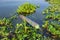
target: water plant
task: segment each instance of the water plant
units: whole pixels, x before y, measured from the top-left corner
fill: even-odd
[[[58,24],[56,23],[58,22],[52,22],[54,21],[48,22],[50,21],[45,21],[44,25],[42,27],[46,29],[48,29],[46,30],[52,33],[50,34],[54,34],[50,36],[54,36],[53,35],[56,37],[60,37],[60,25]]]
[[[55,35],[54,36],[53,38],[58,38],[56,37],[60,38],[60,20],[59,22],[60,18],[60,9],[59,11],[60,7],[60,5],[59,7],[60,3],[57,1],[60,1],[60,0],[45,0],[47,1],[52,5],[50,6],[46,9],[43,11],[43,15],[45,15],[44,20],[45,21],[43,25],[41,26],[46,29],[48,29],[46,30],[52,34],[51,36]]]
[[[55,5],[56,4],[60,5],[60,0],[45,0],[47,1],[51,4]]]
[[[27,2],[23,4],[18,7],[17,12],[19,14],[21,14],[25,16],[33,13],[36,11],[37,6],[33,4]]]
[[[15,32],[19,40],[31,40],[40,39],[40,38],[42,35],[36,32],[38,31],[34,28],[30,26],[26,26],[26,24],[22,23],[24,24],[18,24],[17,23]],[[19,36],[18,37],[18,35],[19,35]]]
[[[49,0],[49,2],[54,5],[49,6],[48,8],[43,11],[44,16],[45,15],[44,21],[42,27],[43,27],[43,30],[46,29],[47,31],[48,35],[50,32],[51,36],[50,37],[47,37],[43,33],[41,34],[41,31],[39,29],[36,29],[36,28],[39,28],[39,26],[36,26],[36,28],[33,27],[30,24],[32,24],[32,23],[28,24],[26,21],[23,21],[22,23],[16,23],[16,25],[14,27],[12,22],[13,19],[17,18],[17,16],[16,15],[12,17],[7,19],[7,18],[0,19],[0,40],[55,40],[51,38],[50,37],[56,38],[57,37],[60,38],[60,3],[59,3],[59,0]],[[25,3],[24,4],[18,7],[17,12],[20,15],[20,14],[26,16],[33,13],[36,11],[37,6],[34,5],[29,3]],[[48,1],[48,0],[47,0]],[[57,4],[57,5],[56,5]],[[21,16],[22,17],[22,16]],[[29,20],[28,20],[29,21]],[[14,30],[13,30],[14,29]],[[44,32],[44,31],[43,31]]]
[[[15,30],[13,32],[14,27],[12,23],[11,24],[12,20],[9,20],[12,18],[6,19],[8,18],[2,18],[4,19],[0,19],[0,40],[43,40],[47,39],[47,38],[51,40],[50,38],[42,36],[44,35],[39,33],[40,31],[37,29],[36,29],[30,25],[28,24],[26,23],[28,22],[24,21],[21,23],[17,23],[15,27]],[[2,21],[4,24],[5,25],[2,25]],[[7,21],[8,20],[10,21]]]
[[[25,21],[21,23],[17,23],[16,26],[16,30],[14,32],[16,36],[15,37],[17,40],[51,40],[51,38],[43,36],[44,35],[39,33],[41,32],[37,29],[36,29],[30,25],[29,24],[27,25],[26,21]],[[18,38],[16,38],[16,37],[17,37]]]
[[[7,37],[9,33],[11,28],[12,28],[12,24],[10,20],[6,18],[2,18],[4,19],[0,19],[0,39],[5,38]]]

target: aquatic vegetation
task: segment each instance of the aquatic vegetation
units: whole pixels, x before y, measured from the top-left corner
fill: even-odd
[[[23,22],[19,24],[17,22],[16,26],[16,30],[14,31],[17,38],[15,39],[22,40],[47,40],[45,39],[49,40],[50,39],[51,40],[51,38],[47,37],[44,37],[43,34],[40,34],[38,29],[36,29],[33,27],[29,25],[28,26],[26,22]]]
[[[8,18],[3,18],[2,20],[1,18],[0,25],[0,39],[3,40],[39,40],[43,39],[43,40],[47,39],[47,38],[51,40],[49,37],[44,37],[43,34],[38,33],[41,31],[37,29],[36,29],[30,25],[28,23],[28,26],[26,21],[25,21],[21,23],[17,23],[15,27],[15,30],[13,32],[14,27],[12,23],[11,22],[13,21],[9,20],[12,18],[6,19]],[[1,24],[1,22],[4,22],[4,25]],[[10,21],[7,21],[8,20]],[[8,23],[7,24],[7,22],[8,22]],[[5,25],[5,23],[6,23],[6,24]],[[10,25],[10,23],[11,23],[11,24]]]
[[[55,36],[52,38],[58,38],[56,37],[60,38],[60,9],[59,11],[60,7],[60,5],[59,7],[60,3],[57,1],[60,1],[60,0],[45,0],[47,1],[52,5],[50,6],[42,12],[43,14],[44,16],[45,14],[44,21],[45,21],[43,25],[41,26],[53,35],[50,36]]]
[[[21,14],[25,16],[31,14],[35,12],[37,7],[40,7],[33,4],[27,3],[25,3],[23,4],[22,5],[18,7],[17,12],[19,14]]]
[[[51,4],[56,4],[60,5],[60,0],[45,0],[47,1]]]
[[[60,2],[59,4],[60,0],[45,0],[47,1],[52,5],[50,6],[42,12],[43,14],[44,16],[45,14],[44,20],[43,18],[44,21],[42,25],[42,30],[41,28],[42,32],[41,34],[41,31],[38,29],[37,28],[39,28],[39,25],[36,26],[36,28],[32,27],[32,26],[25,21],[24,21],[21,23],[16,23],[15,27],[12,22],[13,20],[17,18],[17,16],[16,15],[11,17],[12,18],[6,18],[0,19],[0,40],[56,40],[54,39],[53,38],[58,38],[56,37],[60,38]],[[26,3],[22,4],[22,5],[18,7],[17,12],[20,16],[20,14],[26,16],[35,12],[38,7],[39,9],[39,5],[37,6],[29,3]],[[44,28],[47,34],[52,34],[50,36],[46,37],[44,34]],[[29,21],[29,20],[28,19],[28,21]],[[51,38],[51,37],[52,37],[52,38]]]
[[[4,18],[2,19],[0,19],[0,26],[10,26],[11,24],[11,23],[10,19]]]
[[[26,26],[26,24],[18,24],[17,23],[15,32],[19,40],[24,40],[22,39],[26,40],[24,39],[29,40],[40,39],[40,38],[42,35],[36,32],[38,31],[36,29],[31,27],[32,26]]]
[[[42,13],[46,15],[45,18],[48,19],[59,20],[60,20],[60,7],[57,3],[57,5],[53,5],[53,4],[50,6],[42,12]]]
[[[12,28],[12,24],[10,20],[6,18],[2,18],[4,19],[0,19],[0,39],[7,37],[9,33],[11,28]]]
[[[55,36],[60,37],[60,25],[58,24],[56,23],[58,22],[52,22],[54,21],[48,22],[50,21],[45,21],[44,25],[42,27],[46,29],[48,29],[46,30],[52,33],[50,34],[53,34]]]

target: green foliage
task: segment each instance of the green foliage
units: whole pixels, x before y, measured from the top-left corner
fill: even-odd
[[[42,14],[46,14],[46,19],[52,19],[57,20],[55,19],[60,20],[60,9],[59,11],[60,7],[60,6],[53,5],[55,6],[50,6],[42,12],[44,13]]]
[[[0,26],[5,25],[7,26],[11,24],[11,21],[9,19],[3,18],[4,19],[0,19]]]
[[[42,38],[42,35],[36,32],[38,31],[38,30],[30,26],[27,26],[27,24],[25,22],[21,24],[17,24],[16,27],[15,33],[16,33],[18,39],[21,40],[35,40],[40,39],[41,36]]]
[[[56,4],[60,5],[60,0],[45,0],[47,1],[51,4]]]
[[[21,14],[25,16],[33,13],[36,11],[37,6],[34,5],[29,3],[26,3],[22,4],[22,5],[18,7],[17,12],[19,14]]]
[[[10,20],[6,18],[2,18],[4,19],[0,19],[0,36],[1,38],[0,39],[5,38],[7,37],[10,31],[11,30],[8,30],[12,28],[12,24]]]
[[[59,38],[60,34],[60,25],[59,25],[56,23],[52,21],[53,22],[45,21],[44,26],[43,24],[43,28],[45,28],[54,35],[58,36]],[[54,24],[53,25],[53,23],[54,23]]]
[[[12,19],[11,18],[10,19],[4,18],[3,19],[0,19],[0,40],[46,40],[48,38],[48,40],[50,39],[51,40],[50,38],[47,37],[44,37],[42,34],[38,33],[39,30],[36,29],[29,25],[27,25],[27,22],[25,21],[21,23],[17,23],[16,26],[13,26],[13,24],[11,22],[12,22]],[[3,21],[4,25],[1,24]],[[14,28],[15,27],[15,30],[13,31]],[[8,22],[7,20],[9,20]],[[11,19],[11,20],[10,19]]]
[[[44,18],[45,21],[43,25],[42,24],[43,28],[45,28],[48,30],[46,31],[52,32],[50,33],[60,38],[60,2],[59,4],[60,0],[45,0],[47,1],[52,5],[50,6],[42,12],[43,14],[44,16],[45,14],[45,20]]]
[[[44,34],[40,34],[40,30],[34,28],[28,24],[27,23],[26,21],[22,22],[23,23],[18,23],[14,26],[13,27],[12,20],[17,18],[16,14],[15,16],[12,16],[12,17],[8,19],[6,18],[0,19],[0,40],[55,40],[50,38],[51,37],[45,37]],[[49,32],[47,33],[49,33],[53,34],[51,36],[53,35],[59,37],[60,39],[60,2],[59,4],[60,0],[47,0],[51,5],[52,3],[52,5],[48,7],[48,8],[43,11],[43,13],[45,16],[44,20],[44,24],[41,26]],[[18,7],[17,12],[18,14],[22,14],[22,15],[26,16],[35,12],[37,7],[38,7],[40,6],[36,6],[32,4],[28,3],[24,3],[24,4]],[[38,28],[38,27],[37,26],[37,28]],[[13,29],[14,29],[14,30],[13,31]],[[44,31],[43,30],[43,32],[44,32]]]
[[[17,38],[15,39],[22,40],[50,40],[52,39],[48,37],[44,37],[43,34],[38,33],[39,30],[38,30],[31,26],[27,25],[26,21],[23,22],[19,24],[17,22],[15,30],[16,29],[15,31],[14,31]]]

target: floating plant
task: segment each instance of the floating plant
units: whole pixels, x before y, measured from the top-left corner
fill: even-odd
[[[11,30],[8,30],[12,28],[12,24],[10,20],[11,19],[4,18],[2,19],[0,19],[0,37],[4,38],[7,37],[10,31]]]
[[[59,11],[60,7],[60,5],[59,7],[60,3],[57,1],[60,1],[60,0],[45,0],[47,1],[52,4],[50,5],[52,6],[50,6],[42,12],[45,16],[45,21],[43,25],[41,26],[46,29],[48,30],[46,31],[48,31],[52,34],[54,34],[50,36],[54,36],[53,35],[56,37],[59,37],[60,39],[60,9]]]
[[[36,32],[38,31],[34,28],[30,26],[27,26],[26,22],[25,22],[21,24],[18,24],[17,23],[15,32],[19,40],[24,40],[22,39],[26,40],[29,40],[40,39],[40,38],[42,35]]]
[[[15,30],[13,32],[12,30],[14,27],[12,23],[11,24],[12,20],[9,20],[12,18],[6,19],[8,18],[2,18],[4,19],[0,19],[0,40],[37,40],[44,39],[42,40],[47,39],[47,37],[43,37],[43,35],[37,32],[40,30],[36,29],[30,25],[28,23],[28,26],[26,21],[25,23],[25,21],[21,23],[17,23],[15,27]],[[52,39],[48,38],[49,39],[51,40]],[[13,18],[15,18],[14,16]]]
[[[31,26],[30,26],[26,24],[28,23],[24,22],[20,24],[17,23],[16,26],[15,35],[16,35],[18,40],[24,40],[22,39],[27,40],[45,40],[47,39],[50,40],[48,39],[52,40],[50,38],[46,37],[45,37],[37,31],[40,31]]]
[[[21,14],[25,16],[33,13],[36,11],[36,8],[39,7],[33,4],[27,3],[25,3],[23,4],[22,5],[18,7],[17,12],[19,14]]]
[[[58,26],[56,26],[48,22],[48,23],[46,23],[43,25],[43,28],[47,29],[47,31],[51,32],[51,34],[53,34],[54,36],[56,36],[56,37],[60,37],[60,29],[59,28],[60,26],[59,27]],[[49,23],[49,24],[48,24]],[[57,27],[57,28],[56,28]]]
[[[39,29],[36,29],[36,28],[39,28],[39,25],[38,26],[36,26],[36,28],[33,27],[26,22],[25,21],[21,23],[18,23],[15,26],[13,26],[13,24],[12,24],[12,19],[15,19],[17,16],[14,16],[8,19],[7,18],[0,19],[0,40],[52,40],[52,39],[50,39],[50,37],[46,37],[46,36],[45,37],[43,33],[42,34],[40,33],[41,31]],[[46,10],[43,11],[43,14],[45,14],[45,18],[44,18],[45,19],[44,22],[42,26],[45,29],[48,31],[48,33],[51,33],[52,35],[51,35],[52,37],[53,35],[56,36],[54,37],[55,38],[55,37],[59,37],[60,38],[60,3],[59,2],[60,2],[60,0],[45,0],[51,3],[51,4],[54,4],[48,7]],[[24,18],[24,16],[30,15],[29,14],[33,14],[36,11],[37,7],[39,7],[39,6],[33,5],[34,4],[26,3],[18,7],[17,12],[20,15],[21,18],[23,17]],[[32,24],[31,22],[30,24]],[[14,27],[16,28],[14,29]],[[21,16],[24,15],[24,16]],[[56,5],[56,4],[58,4]],[[21,14],[21,15],[20,14]],[[29,20],[28,20],[29,21]],[[31,20],[30,20],[31,21]],[[35,22],[34,22],[35,23]],[[13,29],[14,29],[14,30]],[[43,32],[44,32],[44,31]]]
[[[0,19],[0,26],[10,26],[11,28],[12,23],[11,25],[11,20],[6,18],[2,18],[4,19]]]
[[[60,0],[45,0],[48,1],[50,4],[57,5],[55,4],[60,5]]]

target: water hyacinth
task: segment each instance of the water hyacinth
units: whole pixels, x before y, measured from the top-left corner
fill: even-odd
[[[19,14],[21,14],[25,16],[33,13],[36,11],[37,6],[33,4],[31,4],[27,2],[18,7],[17,12]]]
[[[4,38],[5,40],[5,36],[6,38],[9,34],[10,30],[8,30],[12,28],[12,24],[10,20],[6,18],[2,18],[4,19],[0,19],[0,36],[1,38],[0,39]]]
[[[45,18],[48,19],[60,20],[60,10],[59,12],[60,6],[58,5],[51,5],[53,6],[49,6],[47,9],[42,12],[42,13],[46,15]]]
[[[44,37],[43,34],[38,33],[39,30],[38,30],[31,26],[27,25],[27,23],[25,22],[23,22],[19,24],[16,24],[16,27],[15,34],[17,38],[15,39],[22,40],[50,40],[52,39],[48,37]]]
[[[11,23],[12,22],[10,19],[4,18],[0,20],[2,21],[0,22],[4,22],[4,23],[8,22],[8,24],[3,24],[5,25],[0,24],[0,40],[34,40],[47,39],[47,37],[45,38],[43,38],[43,35],[39,33],[36,32],[39,31],[31,26],[27,25],[27,23],[26,22],[18,23],[17,22],[16,27],[14,31],[11,30],[15,28],[14,27],[13,24]],[[12,25],[10,25],[10,23],[12,24]],[[9,27],[13,26],[12,27],[12,28]],[[5,21],[8,20],[10,21]]]
[[[36,39],[37,36],[37,39],[41,39],[39,38],[43,35],[39,34],[37,34],[37,30],[36,29],[31,27],[32,26],[26,26],[28,25],[24,23],[22,24],[18,24],[17,23],[15,32],[19,40],[24,40],[22,39],[27,40],[29,40]],[[19,36],[18,37],[18,35],[19,35]]]
[[[49,3],[51,3],[51,6],[48,7],[48,8],[43,11],[43,15],[45,15],[44,19],[43,20],[44,20],[43,24],[42,24],[42,29],[41,30],[42,30],[42,34],[41,31],[39,30],[40,26],[39,25],[36,25],[35,29],[34,27],[33,27],[25,21],[23,21],[22,23],[16,23],[16,25],[15,26],[13,25],[12,21],[15,21],[11,19],[16,19],[18,17],[16,15],[11,17],[11,18],[3,18],[3,19],[0,19],[0,40],[56,40],[56,39],[52,39],[52,38],[57,38],[58,37],[60,39],[60,3],[59,2],[60,2],[60,0],[45,0],[48,1]],[[24,4],[22,4],[21,6],[18,7],[17,12],[19,15],[21,16],[21,15],[24,15],[25,16],[29,15],[30,14],[34,13],[36,11],[37,7],[39,8],[39,5],[37,6],[29,3],[24,3]],[[47,37],[44,35],[44,31],[47,31],[45,33],[49,34],[49,36]],[[20,15],[20,14],[22,14]],[[44,29],[46,29],[44,30]],[[51,38],[51,37],[53,37]],[[29,20],[28,20],[29,21]],[[32,23],[31,23],[32,24]],[[58,39],[57,40],[58,40]]]
[[[52,32],[50,33],[60,38],[59,35],[60,37],[60,28],[59,30],[60,26],[59,24],[58,26],[58,24],[53,22],[52,20],[52,22],[46,21],[45,21],[44,25],[41,26],[46,29],[48,32]],[[52,36],[52,35],[51,34],[51,36]]]
[[[51,33],[49,34],[53,34],[50,36],[54,36],[52,35],[56,36],[52,38],[56,38],[59,37],[60,39],[60,20],[59,22],[60,18],[60,9],[59,11],[60,7],[60,2],[59,4],[60,0],[45,0],[51,4],[51,6],[50,6],[42,12],[44,16],[45,15],[44,19],[45,17],[44,21],[45,21],[43,25],[41,26],[44,28],[49,32]]]
[[[60,5],[60,0],[45,0],[47,1],[51,4],[55,4]]]
[[[0,19],[0,26],[10,26],[11,24],[11,23],[10,19],[4,18],[2,19]]]

